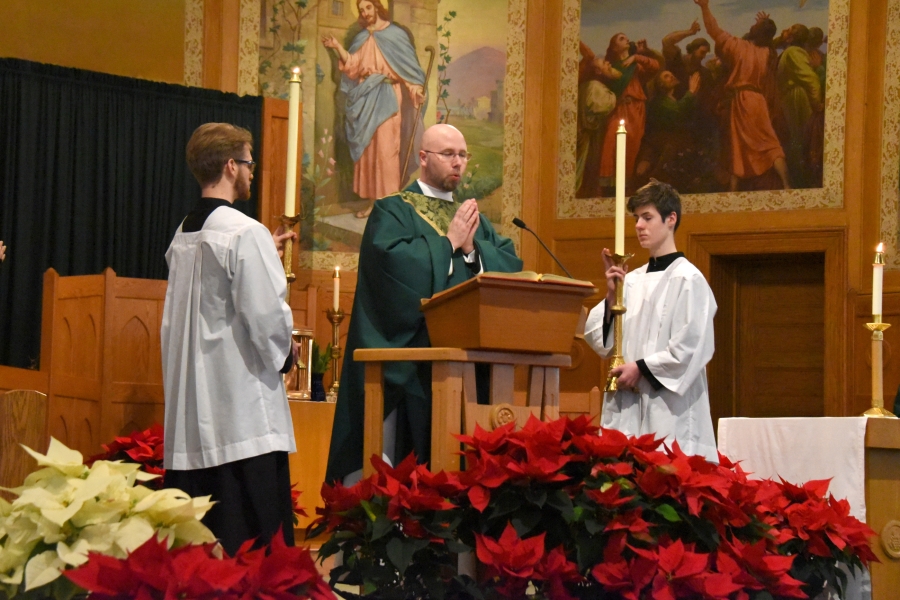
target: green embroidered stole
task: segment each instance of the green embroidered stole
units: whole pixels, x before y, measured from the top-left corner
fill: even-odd
[[[451,202],[444,200],[427,196],[407,190],[400,192],[401,199],[412,206],[420,217],[436,230],[440,235],[446,235],[450,224],[459,206],[457,202]]]

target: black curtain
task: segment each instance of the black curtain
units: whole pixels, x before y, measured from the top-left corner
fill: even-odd
[[[168,278],[164,254],[177,226],[199,197],[199,187],[185,164],[185,145],[195,128],[204,122],[229,122],[249,129],[258,145],[263,99],[140,80],[13,59],[0,59],[0,237],[9,247],[6,261],[0,264],[0,364],[28,368],[39,364],[42,276],[52,266],[63,276],[101,273],[109,265],[119,276],[158,279]],[[235,205],[251,216],[256,216],[255,192],[251,201]]]

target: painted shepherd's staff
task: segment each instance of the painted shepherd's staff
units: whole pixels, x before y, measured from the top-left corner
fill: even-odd
[[[423,88],[423,102],[417,107],[412,130],[407,149],[404,162],[402,163],[404,172],[404,182],[401,188],[405,188],[408,181],[408,165],[415,141],[415,137],[419,119],[422,111],[422,107],[426,102],[428,85],[435,55],[435,48],[430,45],[425,47],[425,51],[429,53],[430,55]]]

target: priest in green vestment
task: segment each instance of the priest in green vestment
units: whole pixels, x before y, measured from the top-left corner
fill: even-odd
[[[497,234],[488,219],[479,214],[476,201],[455,202],[452,195],[464,173],[469,157],[464,136],[451,125],[434,125],[424,133],[419,158],[422,176],[403,191],[376,201],[367,223],[360,249],[357,288],[351,316],[333,428],[326,481],[344,480],[345,486],[357,479],[363,464],[364,364],[353,361],[353,352],[359,348],[410,348],[431,346],[420,301],[486,271],[517,272],[523,267],[510,240]],[[384,365],[385,454],[396,464],[414,450],[420,463],[429,461],[431,428],[431,363],[392,362]]]

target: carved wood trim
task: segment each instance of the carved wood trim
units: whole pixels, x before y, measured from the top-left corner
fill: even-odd
[[[815,230],[789,230],[734,233],[689,234],[686,250],[686,257],[710,280],[712,257],[718,256],[763,255],[794,253],[825,253],[825,310],[824,407],[826,416],[845,416],[853,413],[848,400],[848,385],[847,372],[849,355],[845,325],[848,307],[845,291],[847,287],[846,244],[846,228],[840,228]]]

